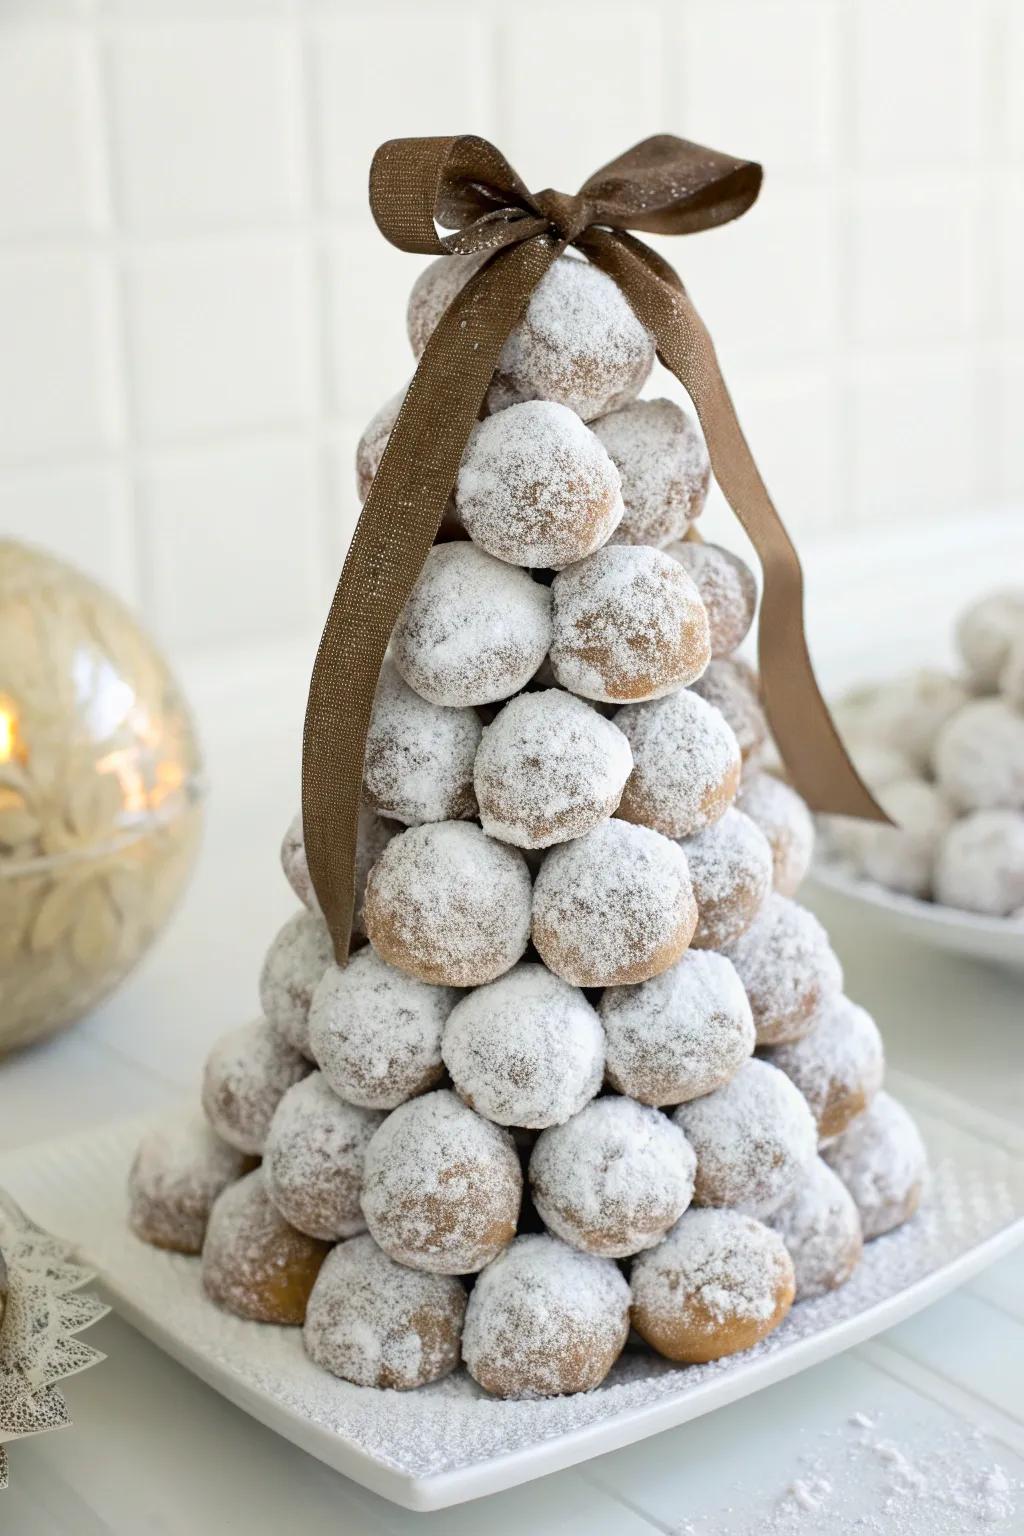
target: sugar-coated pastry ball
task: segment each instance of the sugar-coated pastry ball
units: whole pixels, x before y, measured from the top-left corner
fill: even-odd
[[[510,1127],[543,1128],[566,1121],[594,1097],[602,1085],[604,1066],[604,1038],[600,1020],[583,993],[536,963],[521,963],[497,980],[473,991],[456,1004],[445,1025],[442,1046],[444,1063],[458,1092],[468,1105],[490,1120]]]
[[[882,1085],[884,1073],[884,1054],[882,1038],[874,1021],[867,1011],[841,994],[829,1000],[815,1016],[811,1031],[798,1041],[765,1050],[766,1059],[785,1073],[802,1093],[816,1121],[820,1140],[839,1135],[856,1116],[864,1111]]]
[[[495,557],[517,566],[561,569],[602,547],[624,514],[619,473],[597,436],[567,407],[548,400],[531,400],[502,410],[479,423],[470,435],[456,485],[456,510],[460,522],[475,543]]]
[[[475,760],[474,781],[481,823],[488,835],[523,848],[542,848],[578,837],[613,815],[633,765],[629,742],[616,725],[602,717],[592,706],[558,688],[523,693],[507,703],[486,728]]]
[[[736,807],[751,819],[765,835],[772,850],[774,889],[782,896],[794,896],[809,868],[814,846],[814,821],[807,806],[799,794],[787,784],[772,774],[761,772],[743,780],[735,802]]]
[[[654,362],[654,340],[641,324],[616,283],[594,266],[574,254],[565,254],[554,263],[532,293],[525,313],[505,343],[487,399],[492,412],[524,399],[559,401],[587,420],[628,402],[640,392]],[[487,257],[485,252],[469,257],[443,257],[423,270],[410,293],[408,327],[414,351],[419,356],[446,307]]]
[[[755,1058],[744,1063],[730,1081],[712,1093],[678,1106],[673,1118],[693,1147],[697,1160],[694,1201],[697,1205],[734,1207],[757,1217],[772,1213],[792,1192],[802,1171],[815,1154],[818,1139],[815,1121],[802,1095],[785,1074],[765,1061]]]
[[[360,504],[365,502],[405,397],[406,385],[381,406],[364,429],[357,446],[355,463],[357,490]]]
[[[390,661],[385,661],[380,674],[365,749],[363,800],[375,814],[407,824],[474,818],[477,808],[473,785],[473,768],[482,728],[476,711],[467,707],[456,708],[430,703],[407,685]]]
[[[698,912],[698,924],[691,942],[697,948],[716,949],[735,941],[753,922],[772,889],[773,863],[771,849],[764,835],[751,819],[731,806],[716,822],[681,841],[690,870]]]
[[[691,685],[694,692],[721,712],[737,738],[744,765],[755,761],[768,741],[768,723],[760,700],[758,676],[749,665],[737,656],[712,659],[701,676]]]
[[[217,1135],[245,1154],[261,1156],[272,1116],[287,1089],[311,1072],[311,1063],[263,1018],[224,1033],[213,1045],[205,1063],[202,1087],[202,1108]]]
[[[350,1103],[374,1109],[390,1109],[436,1085],[442,1076],[441,1039],[444,1024],[459,995],[453,987],[430,985],[388,964],[371,946],[352,955],[345,969],[333,964],[324,974],[313,1000],[310,1017],[310,1050],[332,1090]]]
[[[333,944],[326,922],[318,912],[302,911],[290,918],[279,931],[266,955],[259,980],[260,1005],[267,1020],[290,1045],[308,1056],[308,1015],[313,993],[326,969],[334,960]]]
[[[812,1160],[802,1174],[793,1195],[769,1218],[768,1224],[782,1239],[793,1262],[795,1275],[795,1299],[801,1301],[822,1295],[841,1286],[848,1280],[860,1261],[863,1245],[860,1217],[852,1197],[828,1164],[819,1157]]]
[[[704,441],[696,422],[678,405],[667,399],[637,400],[593,422],[593,429],[620,472],[625,513],[614,535],[614,542],[660,546],[683,538],[690,523],[699,516],[705,502],[710,479],[710,466]]]
[[[357,839],[355,863],[353,934],[363,934],[363,904],[368,873],[386,844],[399,828],[394,824],[384,821],[361,805],[358,815]],[[298,899],[310,910],[319,913],[320,909],[310,877],[303,834],[302,814],[298,811],[287,829],[281,847],[281,863],[287,880]]]
[[[549,648],[552,634],[552,592],[525,572],[486,554],[470,541],[434,545],[393,633],[394,662],[405,681],[430,703],[452,706],[481,705],[503,699],[523,688],[537,670]]]
[[[935,744],[933,766],[938,787],[963,811],[1000,808],[1024,810],[1024,714],[999,698],[974,700],[951,718],[940,732]]]
[[[557,260],[534,289],[523,316],[505,343],[487,399],[492,411],[519,401],[537,399],[561,402],[588,421],[635,399],[649,376],[655,355],[655,341],[639,320],[617,284],[595,266],[568,253]]]
[[[518,1238],[479,1275],[470,1297],[463,1336],[463,1357],[470,1375],[487,1391],[501,1398],[541,1398],[589,1391],[602,1383],[621,1352],[628,1334],[630,1291],[626,1281],[613,1261],[578,1251],[548,1234],[525,1234]]]
[[[409,829],[392,840],[371,872],[365,904],[367,933],[379,957],[422,981],[445,986],[466,987],[482,985],[507,971],[523,954],[529,941],[532,888],[529,871],[521,852],[491,838],[474,825],[461,822],[443,822]]]
[[[823,926],[811,912],[788,899],[773,893],[765,902],[756,920],[727,950],[749,995],[760,1045],[774,1045],[801,1038],[812,1028],[815,1014],[842,989],[842,969]]]
[[[373,1238],[392,1258],[415,1269],[448,1274],[475,1273],[494,1258],[515,1236],[522,1194],[522,1172],[510,1133],[475,1114],[452,1091],[438,1090],[404,1104],[389,1115],[371,1141],[366,1154],[362,1203],[366,1223]]]
[[[304,1350],[313,1362],[332,1374],[358,1386],[407,1391],[443,1378],[459,1365],[461,1336],[466,1307],[466,1290],[459,1278],[414,1270],[394,1262],[365,1233],[341,1243],[330,1252],[321,1269],[309,1299],[303,1333]]]
[[[606,1074],[610,1086],[638,1101],[656,1106],[675,1105],[715,1090],[730,1079],[754,1050],[755,1032],[749,1001],[733,965],[726,957],[717,953],[690,949],[668,971],[640,985],[608,987],[598,1005],[605,1032]]]
[[[702,1363],[747,1350],[773,1331],[783,1321],[794,1300],[795,1280],[793,1264],[781,1238],[766,1225],[738,1211],[690,1209],[659,1246],[639,1256],[631,1270],[632,1324],[649,1346],[678,1363]]]
[[[632,1255],[658,1242],[691,1202],[694,1190],[695,1154],[680,1129],[656,1109],[614,1094],[592,1101],[568,1122],[541,1132],[529,1160],[529,1181],[534,1204],[547,1228],[576,1248],[611,1259]]]
[[[694,583],[680,565],[662,552],[646,546],[609,545],[556,575],[553,585],[553,631],[550,658],[557,682],[574,693],[603,702],[627,702],[657,698],[674,692],[700,676],[710,657],[707,615]]]
[[[721,546],[694,539],[668,545],[667,552],[681,563],[694,580],[708,613],[712,658],[726,657],[736,650],[750,630],[757,604],[757,584],[753,572],[739,557]]]
[[[696,925],[697,911],[685,856],[677,844],[648,829],[613,818],[580,838],[552,849],[542,864],[533,891],[532,941],[550,970],[576,986],[595,987],[644,981],[670,967],[687,948]]]
[[[912,767],[899,773],[897,777],[920,776],[929,770],[936,739],[946,722],[970,700],[970,693],[962,681],[941,670],[931,668],[917,670],[884,682],[853,690],[842,701],[836,717],[843,735],[857,746],[866,745],[893,750],[908,758]]]
[[[304,1320],[308,1298],[330,1245],[299,1231],[286,1222],[268,1196],[263,1170],[258,1168],[222,1191],[213,1205],[202,1251],[202,1283],[210,1298],[225,1309],[247,1320],[286,1326],[300,1326]]]
[[[1022,625],[1020,633],[1015,636],[1008,649],[1006,660],[999,674],[999,690],[1006,701],[1019,709],[1024,709],[1024,625]]]
[[[295,814],[283,837],[280,850],[280,859],[282,870],[290,887],[303,906],[311,910],[320,911],[310,875],[304,841],[302,815],[300,811]]]
[[[1024,904],[1024,814],[1016,811],[993,810],[972,812],[950,828],[941,842],[936,859],[934,893],[937,900],[946,905],[998,917],[1010,917]]]
[[[735,797],[740,782],[741,758],[735,735],[719,711],[688,689],[660,700],[625,706],[614,715],[614,722],[627,737],[633,754],[633,769],[619,805],[619,817],[675,837],[684,837],[697,832],[722,816]]]
[[[283,1217],[298,1230],[329,1242],[348,1237],[366,1229],[359,1202],[366,1147],[383,1118],[381,1114],[341,1101],[328,1085],[322,1074],[316,1071],[289,1089],[278,1105],[268,1131],[264,1150],[263,1169],[267,1193]]]
[[[961,655],[974,685],[983,691],[992,692],[998,687],[1000,674],[1006,662],[1012,644],[1024,631],[1024,589],[1018,588],[993,592],[981,598],[964,612],[957,623],[956,638]]]
[[[907,1221],[918,1208],[927,1173],[927,1154],[920,1133],[906,1108],[883,1089],[875,1097],[870,1107],[853,1121],[845,1132],[822,1149],[823,1157],[849,1191],[857,1207],[865,1241],[880,1236]]]
[[[935,786],[921,779],[896,780],[877,793],[879,802],[892,820],[893,825],[877,822],[863,822],[851,852],[861,872],[868,878],[890,889],[918,897],[928,897],[932,890],[934,865],[940,843],[954,820],[954,810],[946,796]]]
[[[201,1113],[193,1110],[164,1118],[145,1133],[138,1146],[128,1179],[130,1226],[137,1236],[153,1246],[191,1255],[201,1252],[210,1211],[218,1194],[252,1167],[252,1161],[243,1153],[218,1137]]]

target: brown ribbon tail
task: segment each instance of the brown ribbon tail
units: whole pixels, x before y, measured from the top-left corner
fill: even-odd
[[[347,963],[354,907],[354,873],[365,746],[380,670],[390,637],[434,540],[455,481],[470,431],[478,417],[502,348],[542,276],[564,247],[545,235],[518,244],[496,256],[470,280],[447,309],[423,352],[359,519],[326,622],[312,674],[305,719],[302,772],[303,829],[311,880],[332,936],[338,964]]]
[[[795,787],[815,811],[889,821],[858,775],[840,739],[815,678],[807,646],[803,618],[803,577],[798,555],[773,504],[744,437],[721,372],[711,338],[675,273],[653,252],[631,236],[594,229],[578,241],[590,259],[617,282],[640,319],[656,338],[660,359],[686,388],[701,421],[715,478],[758,553],[764,575],[759,630],[759,659],[765,707],[771,729]]]

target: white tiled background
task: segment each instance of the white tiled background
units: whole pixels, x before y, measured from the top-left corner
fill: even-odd
[[[398,133],[476,130],[496,139],[531,184],[573,187],[608,156],[661,127],[764,161],[768,175],[760,204],[736,226],[672,245],[671,254],[712,328],[743,420],[785,517],[796,533],[968,515],[1024,494],[1024,0],[480,0],[3,0],[0,4],[0,532],[33,538],[88,566],[139,605],[176,654],[307,633],[324,608],[356,511],[350,459],[362,424],[410,372],[403,304],[418,261],[389,249],[373,228],[363,194],[372,147]]]

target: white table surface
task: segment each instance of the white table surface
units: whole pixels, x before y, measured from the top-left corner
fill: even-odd
[[[748,1530],[813,1532],[1024,1531],[1024,1488],[1014,1500],[1018,1514],[996,1521],[935,1504],[926,1493],[893,1495],[890,1461],[868,1457],[874,1478],[853,1462],[853,1414],[865,1415],[911,1459],[953,1441],[943,1460],[980,1488],[996,1462],[1024,1486],[1024,1250],[880,1339],[709,1417],[532,1485],[436,1515],[409,1514],[348,1482],[249,1419],[112,1316],[88,1335],[110,1358],[68,1385],[74,1426],[11,1447],[12,1487],[0,1497],[0,1530],[13,1536],[200,1536],[218,1531],[256,1536],[429,1532],[639,1536],[644,1532],[740,1536]],[[310,651],[249,656],[236,672],[186,674],[202,727],[211,783],[207,837],[195,881],[169,932],[124,989],[69,1034],[0,1064],[0,1148],[18,1146],[154,1107],[193,1089],[211,1038],[256,1011],[256,977],[265,947],[294,904],[275,863],[280,835],[297,802],[299,729]],[[922,949],[897,949],[881,930],[848,923],[832,930],[851,994],[877,1014],[892,1063],[1019,1124],[1024,1046],[1022,980]],[[788,1520],[786,1494],[799,1478],[812,1493]],[[832,1488],[826,1508],[813,1508],[811,1473]]]

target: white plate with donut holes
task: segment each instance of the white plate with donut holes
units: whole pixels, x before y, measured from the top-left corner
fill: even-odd
[[[965,911],[899,893],[856,875],[839,860],[830,861],[824,853],[818,853],[807,878],[807,888],[817,886],[850,906],[866,912],[886,927],[887,932],[925,943],[948,952],[1024,971],[1024,921],[1020,918],[1000,918]]]
[[[889,1327],[962,1282],[1024,1239],[1024,1136],[947,1096],[892,1072],[889,1086],[910,1106],[927,1143],[932,1178],[917,1216],[899,1230],[867,1244],[863,1261],[846,1285],[818,1299],[797,1303],[779,1328],[751,1350],[712,1363],[682,1367],[628,1346],[601,1387],[583,1394],[532,1401],[506,1401],[485,1396],[463,1371],[417,1391],[398,1392],[356,1387],[314,1366],[303,1351],[300,1329],[249,1323],[210,1305],[201,1288],[199,1260],[153,1248],[132,1235],[125,1218],[125,1179],[141,1133],[137,1121],[13,1153],[0,1159],[0,1182],[40,1223],[78,1245],[122,1316],[196,1375],[256,1419],[340,1472],[398,1504],[416,1510],[439,1509],[529,1481],[685,1422],[804,1369]]]

